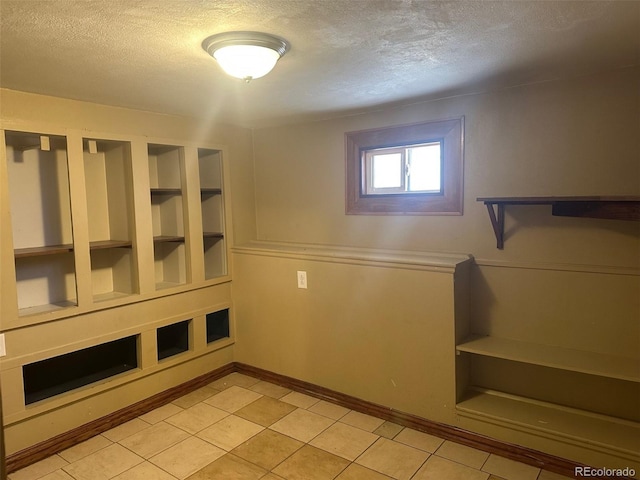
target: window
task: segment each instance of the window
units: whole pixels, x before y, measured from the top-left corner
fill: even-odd
[[[442,193],[441,173],[442,169],[441,141],[402,147],[378,148],[364,151],[364,156],[365,194],[434,193]]]
[[[390,127],[379,129],[346,133],[346,167],[347,173],[346,214],[413,214],[436,215],[462,215],[463,173],[463,118]]]

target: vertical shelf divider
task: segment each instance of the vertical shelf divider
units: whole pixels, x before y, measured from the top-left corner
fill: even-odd
[[[0,280],[2,287],[0,290],[0,331],[4,330],[10,326],[8,320],[18,318],[17,289],[14,256],[13,238],[10,229],[11,224],[10,209],[9,186],[5,137],[4,130],[0,130],[0,263],[2,267],[0,270]]]
[[[132,139],[131,144],[133,191],[133,202],[134,222],[136,226],[133,237],[134,258],[137,263],[138,280],[140,294],[155,292],[154,257],[153,232],[151,209],[149,199],[150,183],[148,169],[148,156],[147,145],[144,139]]]
[[[78,306],[85,306],[93,303],[93,299],[91,279],[91,264],[89,248],[88,212],[86,202],[86,194],[82,139],[80,132],[70,132],[67,136],[67,147],[71,212],[71,218],[73,231],[76,280],[77,302]]]
[[[198,282],[204,281],[205,277],[204,270],[203,240],[202,225],[202,216],[200,207],[200,181],[198,171],[198,157],[197,148],[187,145],[184,149],[184,160],[182,163],[182,175],[184,180],[183,201],[185,224],[185,241],[187,249],[187,281]]]

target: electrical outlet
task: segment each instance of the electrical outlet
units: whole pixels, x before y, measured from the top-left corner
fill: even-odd
[[[6,356],[6,349],[5,340],[5,336],[4,334],[0,334],[0,357]]]
[[[306,271],[297,271],[297,280],[298,288],[305,289],[307,289],[307,275]]]

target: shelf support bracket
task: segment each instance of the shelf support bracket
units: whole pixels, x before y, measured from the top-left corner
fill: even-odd
[[[486,202],[485,204],[487,208],[497,243],[497,248],[501,250],[504,248],[504,204],[500,203],[495,203],[497,210],[497,214],[494,208],[494,203]]]

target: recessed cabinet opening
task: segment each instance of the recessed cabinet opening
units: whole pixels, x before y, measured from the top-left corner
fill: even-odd
[[[9,131],[5,131],[5,137],[14,251],[16,262],[16,274],[19,315],[25,315],[77,305],[75,266],[73,255],[73,241],[66,137],[62,136]]]
[[[186,320],[181,322],[162,327],[157,329],[157,358],[160,360],[185,352],[189,350],[189,331],[191,320]]]
[[[137,368],[137,336],[131,336],[117,340],[37,362],[23,366],[25,404],[31,404],[128,371]]]
[[[88,222],[91,257],[92,285],[94,300],[99,301],[137,293],[137,277],[132,243],[134,227],[133,198],[133,187],[130,142],[84,139],[84,164],[87,198]]]
[[[182,147],[165,145],[157,145],[149,144],[148,149],[152,222],[154,241],[154,252],[156,289],[162,289],[186,283],[186,267],[187,263],[185,243],[185,207],[182,195],[183,187],[183,177],[184,151]]]
[[[229,320],[229,309],[226,309],[210,313],[206,315],[206,327],[207,343],[211,343],[221,339],[230,337]]]
[[[224,232],[224,209],[222,177],[222,152],[218,150],[199,148],[198,153],[199,171],[201,187],[201,204],[204,241],[205,273],[205,279],[212,279],[226,274],[226,262]]]

